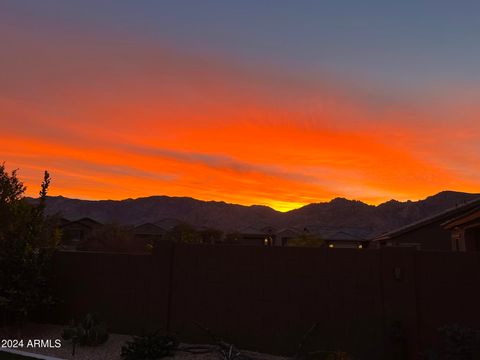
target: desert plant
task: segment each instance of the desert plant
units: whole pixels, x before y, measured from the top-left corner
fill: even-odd
[[[75,349],[77,344],[84,346],[95,346],[103,344],[107,341],[109,336],[106,323],[98,320],[96,316],[92,314],[87,314],[84,320],[79,323],[75,323],[73,320],[69,326],[62,331],[62,338],[65,340],[71,340],[73,345],[72,350],[72,355],[75,355]]]
[[[158,331],[153,333],[142,336],[134,336],[132,341],[129,341],[122,347],[121,354],[122,359],[127,360],[155,360],[174,355],[175,352],[178,347],[179,343],[176,337],[169,335],[160,336]]]
[[[331,351],[325,350],[307,351],[306,346],[312,336],[317,330],[320,324],[317,322],[312,325],[304,334],[300,342],[297,346],[296,354],[292,358],[293,360],[306,359],[313,359],[336,360],[352,360],[353,358],[347,353],[343,351]]]
[[[341,351],[334,351],[332,352],[331,352],[327,355],[326,360],[352,360],[352,359],[348,354],[348,353]]]
[[[243,354],[236,346],[230,343],[226,342],[216,335],[209,329],[196,322],[193,323],[207,333],[211,338],[216,346],[216,350],[220,355],[222,360],[248,359],[248,357]]]
[[[319,325],[318,321],[317,323],[315,323],[309,328],[307,332],[305,332],[300,342],[297,346],[297,349],[295,354],[293,357],[294,359],[298,359],[306,357],[307,354],[304,349],[307,342],[312,335],[317,329]]]
[[[442,346],[441,353],[446,360],[471,360],[474,347],[474,331],[468,328],[455,324],[453,325],[447,325],[442,327],[438,330],[442,339]]]

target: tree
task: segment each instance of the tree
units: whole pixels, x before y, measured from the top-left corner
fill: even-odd
[[[115,224],[105,224],[97,229],[81,244],[77,248],[78,250],[97,251],[126,252],[145,252],[146,248],[143,242],[136,239],[131,229]]]
[[[221,241],[223,236],[223,231],[212,228],[207,228],[202,230],[199,233],[202,239],[202,242],[206,244],[213,244],[217,243]]]
[[[295,238],[291,239],[288,240],[288,246],[315,247],[321,247],[325,245],[325,242],[321,237],[307,233],[302,233],[302,234]]]
[[[25,319],[34,310],[42,304],[51,303],[52,297],[49,288],[51,257],[58,241],[59,235],[51,219],[46,217],[44,213],[45,203],[51,176],[45,171],[41,188],[39,200],[36,204],[31,204],[24,196],[26,188],[22,182],[17,176],[17,171],[7,172],[3,163],[0,167],[0,250],[0,285],[0,312],[14,320]]]
[[[3,163],[0,167],[0,241],[4,233],[10,231],[14,225],[14,217],[18,214],[20,206],[20,201],[26,188],[16,175],[18,170],[13,170],[10,176],[5,170],[5,166]]]
[[[202,237],[200,233],[192,226],[186,223],[182,223],[177,225],[167,232],[165,236],[166,239],[174,242],[194,244],[202,243]]]

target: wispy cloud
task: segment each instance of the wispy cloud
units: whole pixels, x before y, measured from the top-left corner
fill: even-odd
[[[249,204],[260,203],[285,208],[339,196],[351,197],[374,203],[393,198],[419,198],[447,188],[466,191],[477,191],[480,183],[479,154],[480,125],[476,121],[480,112],[474,102],[465,103],[465,95],[457,98],[453,92],[446,102],[425,96],[420,101],[406,97],[395,98],[331,80],[299,78],[292,74],[278,74],[267,69],[245,68],[216,55],[200,57],[152,44],[123,42],[119,39],[79,37],[73,39],[51,34],[47,36],[13,31],[0,33],[4,47],[0,61],[0,154],[10,167],[21,167],[33,194],[42,169],[47,168],[54,174],[52,193],[89,198],[122,198],[160,194],[188,196]]]

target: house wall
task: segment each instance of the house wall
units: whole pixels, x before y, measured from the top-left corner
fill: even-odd
[[[93,229],[83,224],[79,223],[72,223],[62,227],[62,238],[63,242],[79,241],[85,239],[93,233]]]
[[[472,253],[428,252],[405,248],[386,248],[377,250],[192,245],[161,242],[153,255],[135,255],[69,252],[58,252],[55,262],[57,270],[57,293],[63,301],[56,309],[55,321],[62,322],[89,312],[97,312],[108,322],[113,331],[138,334],[147,329],[176,332],[184,341],[197,342],[210,341],[194,322],[210,328],[218,335],[242,348],[292,355],[307,330],[317,321],[320,325],[306,347],[313,350],[343,349],[363,359],[413,359],[416,353],[431,346],[434,341],[437,328],[445,324],[458,323],[480,328],[480,292],[475,291],[480,277],[480,255]]]
[[[480,219],[474,226],[466,229],[465,232],[465,240],[466,250],[469,251],[475,251],[480,252]]]
[[[451,234],[450,230],[443,229],[441,225],[444,221],[435,222],[426,226],[419,228],[401,235],[396,236],[386,242],[392,241],[400,244],[417,243],[421,244],[421,250],[451,251],[452,247]]]

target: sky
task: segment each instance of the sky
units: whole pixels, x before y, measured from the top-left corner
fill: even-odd
[[[53,176],[50,194],[85,199],[122,199],[158,195],[181,196],[249,205],[260,204],[284,211],[342,196],[376,204],[392,199],[417,200],[444,190],[480,192],[480,48],[478,44],[480,3],[476,1],[409,1],[395,2],[369,0],[229,1],[221,0],[124,1],[0,0],[0,159],[10,169],[18,168],[31,196],[38,193],[44,169]]]

